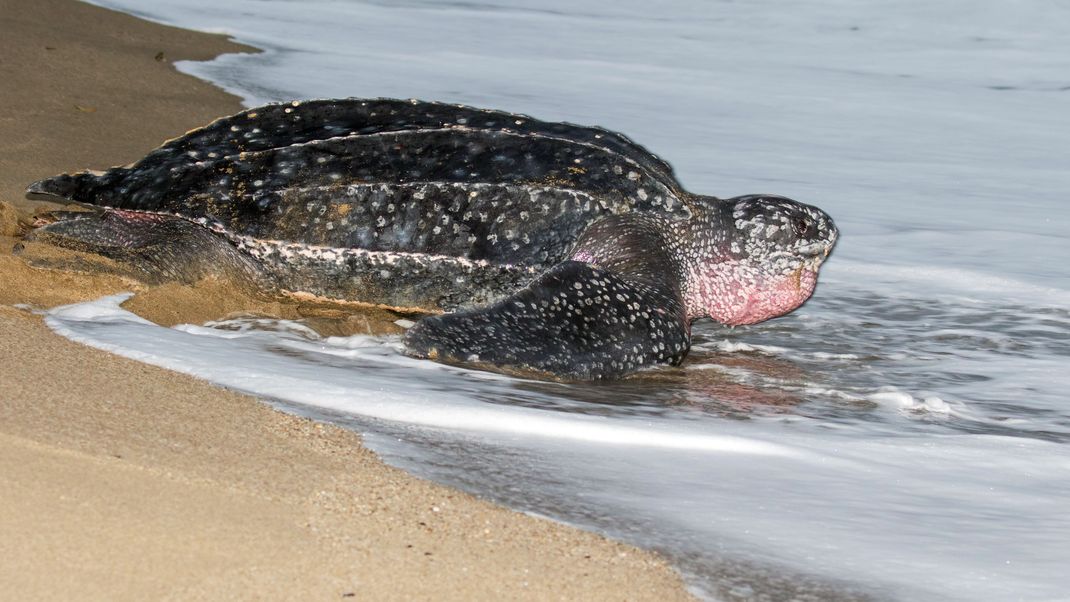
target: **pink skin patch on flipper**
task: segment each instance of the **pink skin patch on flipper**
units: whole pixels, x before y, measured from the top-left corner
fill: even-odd
[[[584,250],[581,250],[572,255],[571,259],[579,262],[591,264],[595,264],[596,260],[595,256],[589,252]]]

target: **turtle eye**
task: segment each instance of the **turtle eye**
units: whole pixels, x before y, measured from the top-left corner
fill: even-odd
[[[805,217],[797,217],[793,223],[796,234],[800,237],[807,237],[812,233],[813,225],[811,221]]]

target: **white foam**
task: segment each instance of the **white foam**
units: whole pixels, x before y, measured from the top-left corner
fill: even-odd
[[[750,344],[737,341],[732,341],[723,339],[701,346],[697,348],[712,348],[725,353],[737,353],[741,352],[748,353],[761,353],[769,355],[776,355],[786,353],[787,349],[782,347],[767,345]]]
[[[810,355],[816,359],[832,361],[848,361],[861,359],[857,354],[849,353],[812,352]]]
[[[56,331],[76,341],[145,362],[205,378],[219,384],[255,394],[385,420],[439,428],[535,436],[592,443],[752,455],[789,456],[801,454],[784,446],[727,436],[694,434],[652,423],[639,428],[611,424],[594,417],[573,416],[563,420],[553,412],[501,406],[456,407],[465,401],[446,391],[430,392],[423,383],[413,391],[382,386],[399,384],[364,377],[361,384],[346,386],[328,380],[310,388],[305,374],[292,375],[280,367],[279,357],[254,361],[227,353],[196,337],[219,339],[249,339],[248,330],[229,330],[181,324],[172,330],[163,329],[119,307],[131,294],[119,294],[91,302],[59,307],[49,312],[46,322]],[[451,368],[390,353],[360,354],[363,349],[378,347],[371,337],[339,337],[313,348],[318,351],[423,370],[477,374],[483,380],[483,373]],[[108,337],[99,330],[99,325],[120,323],[147,327],[139,331],[126,330],[122,338]],[[82,332],[76,325],[93,322],[98,328]],[[286,341],[291,348],[302,348],[300,341]],[[288,330],[285,323],[276,332]]]
[[[61,306],[51,309],[46,313],[53,319],[71,322],[100,322],[121,321],[132,322],[147,325],[153,325],[153,323],[127,311],[121,309],[120,305],[134,295],[128,292],[108,296],[91,303],[78,303]]]
[[[865,397],[870,401],[885,406],[900,410],[915,411],[922,411],[940,414],[950,414],[951,406],[939,397],[932,395],[919,399],[909,393],[890,388],[889,389],[873,393]]]

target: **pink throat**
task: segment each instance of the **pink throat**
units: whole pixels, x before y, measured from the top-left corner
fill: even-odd
[[[730,326],[753,324],[786,314],[798,307],[810,297],[816,285],[817,273],[813,270],[805,267],[792,274],[784,276],[772,276],[758,273],[754,270],[739,264],[731,263],[721,263],[714,270],[701,273],[692,273],[685,298],[689,320],[706,317]]]

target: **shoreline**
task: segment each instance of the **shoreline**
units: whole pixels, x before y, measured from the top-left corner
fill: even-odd
[[[223,284],[148,287],[115,274],[78,272],[100,268],[92,259],[26,246],[39,264],[65,265],[65,271],[34,268],[11,253],[31,222],[35,204],[23,200],[23,186],[36,179],[65,172],[105,168],[134,161],[165,140],[241,108],[237,98],[172,68],[174,60],[207,60],[225,52],[256,52],[219,36],[173,28],[72,0],[0,0],[3,22],[0,102],[8,109],[0,123],[0,266],[0,381],[0,547],[8,561],[0,565],[0,579],[13,599],[154,599],[279,598],[432,599],[691,599],[677,574],[657,555],[571,527],[507,510],[459,491],[424,481],[382,463],[351,431],[283,413],[256,399],[185,376],[79,345],[52,333],[39,317],[12,305],[47,307],[133,290],[132,310],[159,323],[200,322],[245,309],[283,317],[313,317],[323,309],[251,298]],[[355,318],[346,328],[371,330],[380,321],[375,315]]]

